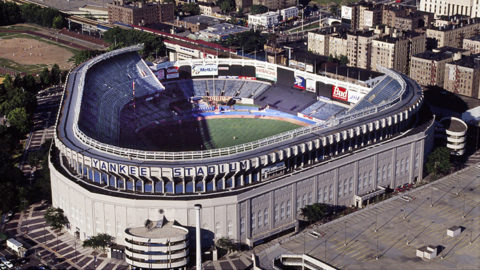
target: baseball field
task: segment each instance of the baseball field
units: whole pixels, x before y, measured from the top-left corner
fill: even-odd
[[[186,121],[157,126],[149,128],[143,131],[142,137],[149,150],[166,151],[188,151],[203,150],[227,147],[254,141],[260,139],[300,127],[300,125],[280,120],[248,118],[221,118],[219,119],[206,119],[198,121]]]

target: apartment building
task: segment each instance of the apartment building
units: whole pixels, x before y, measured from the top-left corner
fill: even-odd
[[[412,31],[416,29],[425,27],[431,25],[434,21],[434,14],[426,12],[418,11],[415,7],[399,5],[385,5],[382,12],[382,24],[399,30],[406,31]]]
[[[467,96],[475,98],[480,98],[479,92],[480,78],[480,56],[477,54],[475,55],[466,56],[456,61],[450,63],[446,63],[445,69],[444,82],[444,88],[448,91]]]
[[[370,2],[361,1],[361,2],[356,3],[344,6],[342,6],[341,10],[341,14],[342,20],[350,23],[352,30],[358,30],[367,29],[376,25],[380,24],[382,20],[382,13],[383,5]]]
[[[389,36],[385,36],[372,40],[371,61],[371,69],[375,71],[379,71],[379,67],[384,67],[393,69],[403,73],[408,74],[409,62],[411,56],[425,51],[426,45],[426,36],[420,33],[410,32],[403,34],[395,32]]]
[[[248,26],[251,27],[260,27],[269,28],[274,26],[278,24],[280,20],[279,21],[280,16],[278,12],[270,11],[262,14],[248,15]]]
[[[463,48],[463,39],[472,37],[476,36],[480,34],[480,19],[465,19],[461,20],[452,18],[450,24],[446,24],[428,29],[426,31],[427,38],[432,38],[436,39],[438,43],[436,47],[443,47],[448,46],[458,48]]]
[[[298,3],[297,2],[296,0],[253,0],[252,3],[252,5],[261,5],[265,6],[271,10],[275,10],[282,9],[294,6]]]
[[[372,40],[378,36],[372,31],[357,31],[353,33],[347,33],[347,56],[349,61],[347,65],[352,67],[356,67],[364,69],[369,69],[371,64],[371,50]]]
[[[463,49],[465,49],[469,51],[473,54],[479,54],[480,52],[480,35],[475,36],[470,38],[465,38],[463,41]]]
[[[410,71],[409,76],[421,85],[426,86],[434,86],[443,87],[444,85],[445,67],[446,63],[452,62],[461,59],[462,55],[469,55],[469,51],[451,47],[444,47],[430,51],[427,51],[411,56]]]
[[[132,25],[145,25],[168,21],[169,21],[174,19],[174,3],[152,2],[142,2],[127,3],[122,0],[119,0],[107,5],[108,9],[108,20],[110,23],[119,22]]]
[[[419,10],[433,13],[437,16],[444,15],[450,16],[457,15],[465,15],[471,17],[471,18],[480,17],[480,6],[478,0],[460,0],[462,1],[454,0],[420,0]]]

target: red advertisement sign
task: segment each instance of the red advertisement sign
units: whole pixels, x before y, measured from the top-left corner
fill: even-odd
[[[335,98],[344,101],[348,101],[348,92],[345,88],[333,85],[332,88],[332,98]]]

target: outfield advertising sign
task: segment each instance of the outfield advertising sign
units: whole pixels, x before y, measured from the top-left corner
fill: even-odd
[[[364,96],[363,94],[353,91],[348,91],[348,102],[352,103],[356,103],[360,101]]]
[[[333,85],[332,88],[332,98],[348,102],[348,90],[342,87],[337,86]]]
[[[277,69],[276,65],[271,65],[267,64],[264,66],[257,66],[256,69],[256,77],[272,81],[277,81]]]
[[[214,76],[218,75],[218,66],[215,64],[205,64],[203,65],[194,65],[192,66],[191,75],[194,76]]]
[[[307,91],[316,92],[316,88],[315,81],[311,79],[307,79],[306,82],[306,89]]]
[[[294,87],[300,89],[305,90],[306,88],[306,80],[303,76],[295,75],[295,80]]]

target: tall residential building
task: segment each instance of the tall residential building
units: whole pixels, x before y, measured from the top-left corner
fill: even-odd
[[[475,36],[470,38],[465,38],[463,41],[463,49],[469,50],[472,54],[479,54],[480,52],[480,35]]]
[[[418,11],[415,7],[399,5],[385,5],[382,14],[382,24],[399,30],[406,31],[412,31],[421,28],[426,27],[433,23],[434,19],[434,14],[426,12]]]
[[[297,1],[295,0],[253,0],[252,3],[252,5],[261,5],[265,6],[271,10],[283,9],[286,8],[291,7],[296,5]]]
[[[436,86],[443,87],[446,63],[461,59],[462,54],[470,54],[465,50],[449,47],[442,47],[444,48],[435,49],[431,51],[427,51],[412,56],[410,66],[410,74],[409,76],[421,85],[426,86]]]
[[[108,6],[108,19],[110,23],[119,22],[132,25],[145,25],[162,22],[169,21],[174,19],[174,3],[150,2],[142,2],[127,3],[122,0],[106,5]]]
[[[372,41],[376,36],[373,31],[358,31],[353,33],[347,33],[347,56],[349,61],[347,65],[364,69],[370,69],[371,53],[371,47]]]
[[[463,48],[463,38],[470,38],[479,34],[480,34],[480,19],[467,19],[469,20],[456,21],[451,24],[440,26],[429,29],[426,30],[427,38],[432,38],[436,39],[438,43],[436,47],[442,47],[447,46],[459,48]]]
[[[475,98],[480,98],[479,92],[480,78],[480,55],[474,55],[466,56],[459,60],[446,64],[445,68],[444,83],[444,88],[448,91],[467,96]]]
[[[450,16],[455,15],[465,15],[473,18],[480,17],[480,6],[478,0],[420,0],[419,10],[433,13],[436,15],[446,15]]]
[[[378,72],[380,67],[390,68],[406,74],[408,74],[409,62],[411,56],[425,51],[426,45],[426,38],[424,34],[410,32],[403,34],[394,32],[391,36],[386,36],[372,40],[371,61],[371,69]]]
[[[382,11],[383,5],[370,2],[361,1],[347,6],[342,6],[341,11],[341,15],[342,19],[350,23],[351,29],[355,29],[359,30],[363,29],[367,29],[376,25],[380,24],[382,20]]]

